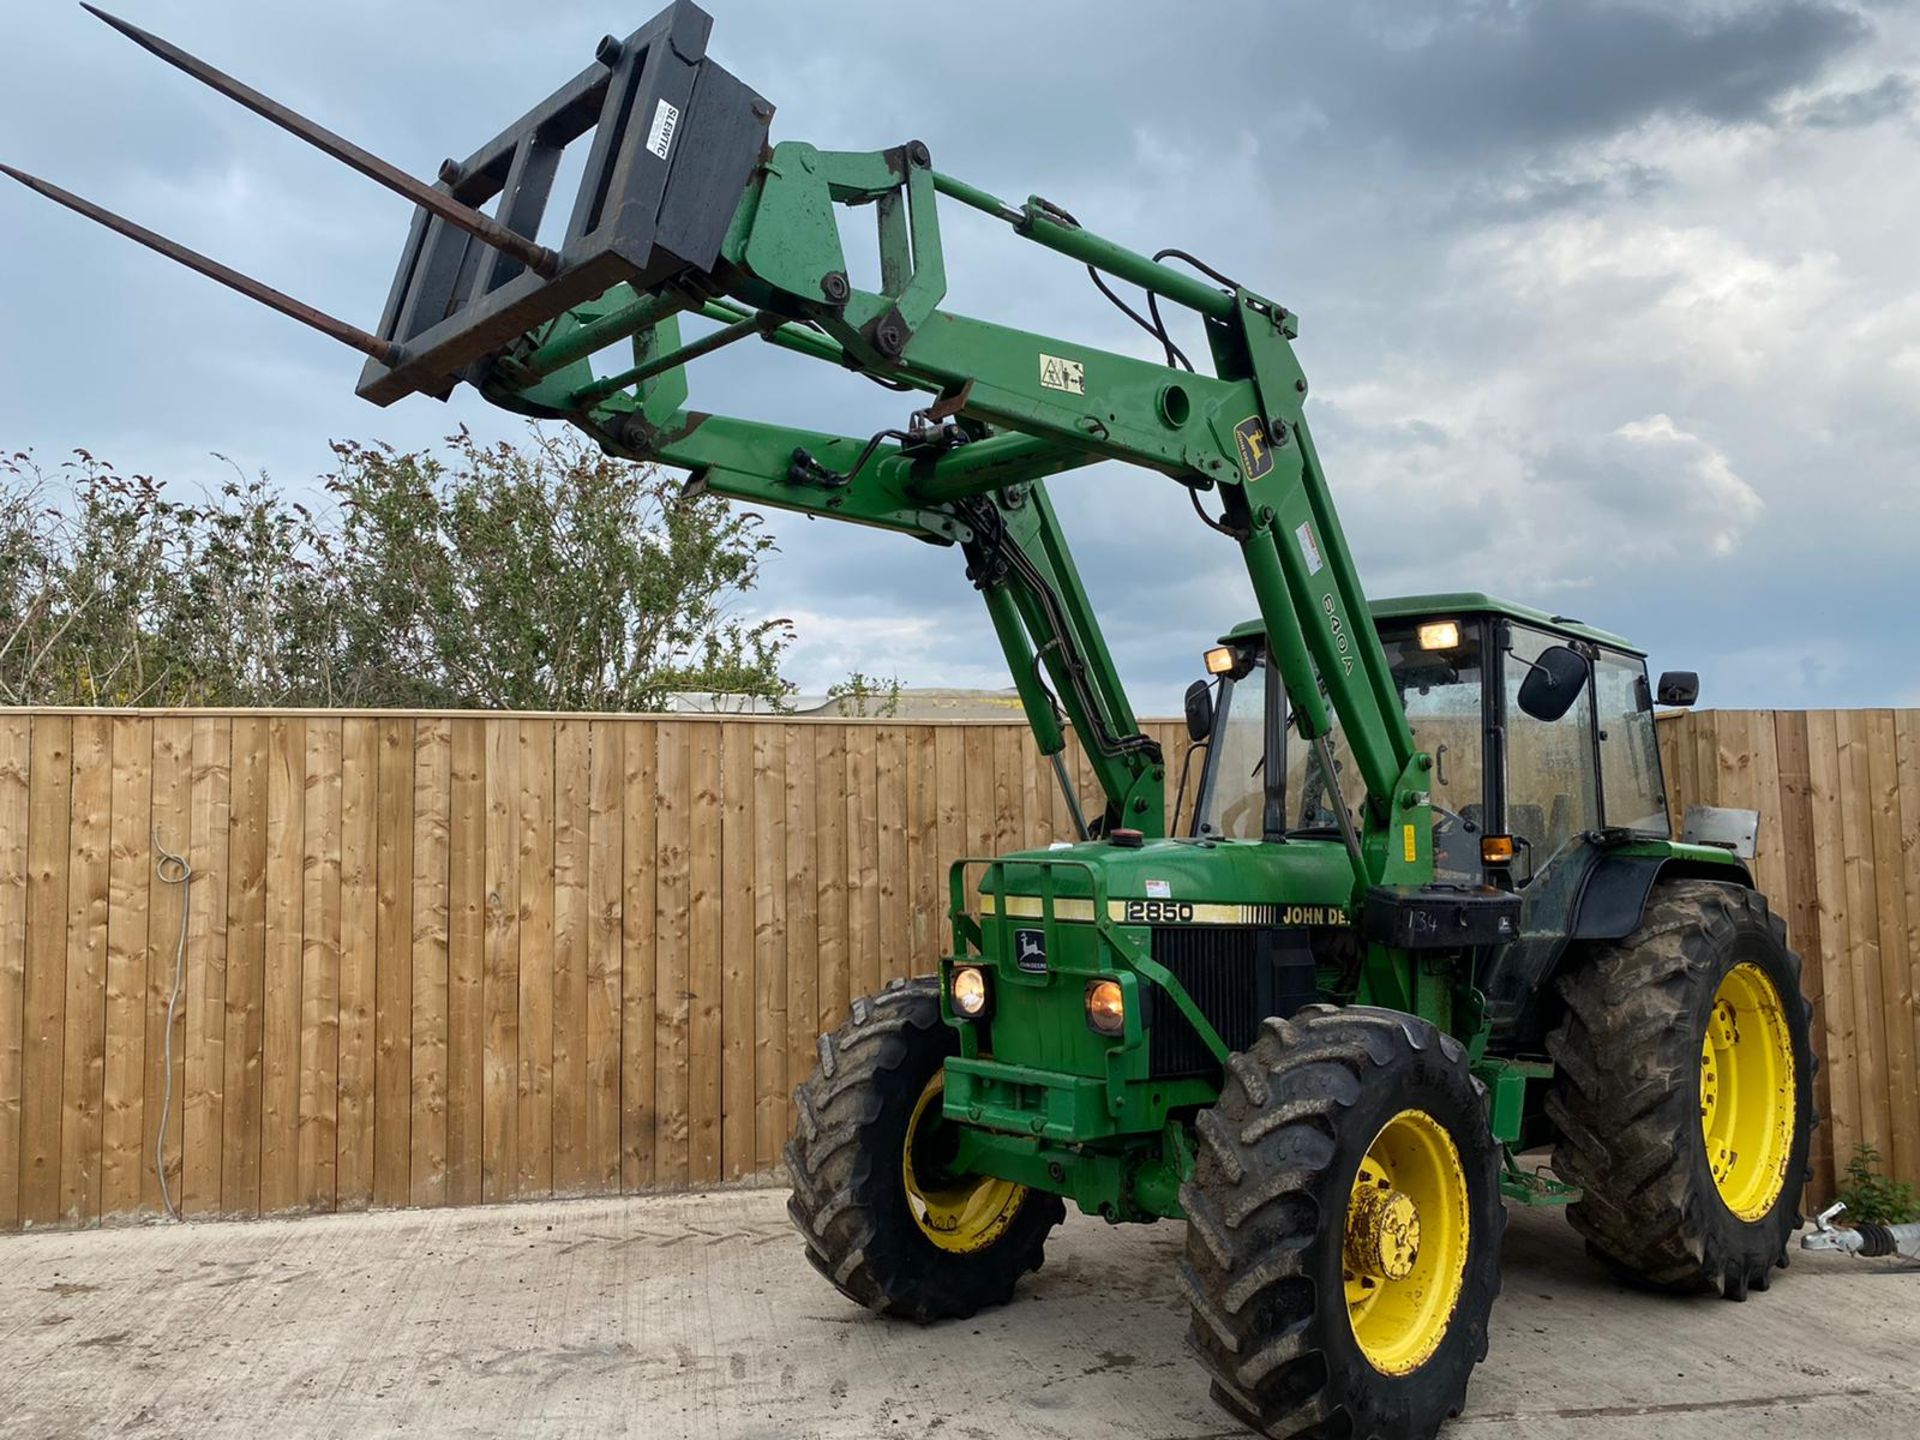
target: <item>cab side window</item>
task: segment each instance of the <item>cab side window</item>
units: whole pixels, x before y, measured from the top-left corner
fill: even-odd
[[[1643,660],[1633,656],[1603,652],[1595,666],[1594,683],[1601,728],[1599,737],[1605,826],[1661,836],[1670,833],[1651,695]]]
[[[1545,723],[1522,712],[1517,699],[1520,685],[1530,673],[1528,664],[1558,640],[1518,624],[1510,626],[1511,653],[1505,657],[1506,783],[1506,829],[1514,836],[1522,857],[1521,874],[1537,875],[1571,838],[1600,824],[1594,757],[1593,714],[1589,696],[1583,693],[1560,719]]]

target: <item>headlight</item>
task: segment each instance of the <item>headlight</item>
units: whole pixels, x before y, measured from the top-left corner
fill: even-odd
[[[1419,647],[1425,651],[1458,649],[1461,641],[1459,624],[1455,621],[1440,621],[1421,624],[1417,631]]]
[[[1208,673],[1216,676],[1229,673],[1235,670],[1238,664],[1238,658],[1232,648],[1220,645],[1205,652],[1204,661]]]
[[[989,990],[986,976],[980,968],[968,966],[954,968],[950,983],[950,1000],[956,1013],[968,1019],[978,1019],[986,1013],[989,999]]]
[[[1125,1030],[1125,998],[1123,989],[1118,981],[1110,979],[1095,980],[1088,985],[1085,998],[1087,1023],[1092,1030],[1105,1035],[1119,1035]]]

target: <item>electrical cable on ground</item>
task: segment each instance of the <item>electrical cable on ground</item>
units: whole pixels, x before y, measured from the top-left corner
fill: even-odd
[[[156,858],[156,875],[162,883],[181,886],[180,920],[171,990],[167,1007],[164,1046],[163,1095],[153,1159],[164,1207],[173,1220],[182,1218],[169,1190],[165,1160],[165,1150],[173,1089],[175,1025],[182,994],[193,868],[186,857],[165,849],[156,830],[151,835]]]

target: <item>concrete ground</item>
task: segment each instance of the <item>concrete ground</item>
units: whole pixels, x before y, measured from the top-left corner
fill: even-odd
[[[1076,1216],[1054,1239],[1047,1264],[1008,1309],[926,1331],[880,1320],[845,1303],[805,1264],[778,1191],[751,1190],[692,1196],[35,1234],[0,1239],[0,1432],[10,1436],[434,1436],[855,1437],[1155,1437],[1208,1440],[1240,1433],[1215,1410],[1182,1342],[1187,1319],[1172,1279],[1181,1226],[1116,1229]],[[1515,1214],[1489,1356],[1450,1435],[1556,1437],[1913,1437],[1920,1403],[1920,1266],[1802,1254],[1769,1292],[1741,1305],[1624,1292],[1590,1263],[1558,1212]]]

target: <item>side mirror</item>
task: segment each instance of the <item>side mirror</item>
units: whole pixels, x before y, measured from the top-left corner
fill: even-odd
[[[1658,684],[1658,700],[1661,705],[1675,707],[1685,707],[1693,705],[1697,699],[1699,691],[1699,680],[1697,672],[1670,671],[1661,673]]]
[[[1211,684],[1204,680],[1195,680],[1187,689],[1184,702],[1186,727],[1191,740],[1197,743],[1207,740],[1212,732],[1215,710]]]
[[[1546,649],[1534,662],[1519,661],[1530,666],[1529,674],[1519,687],[1517,698],[1521,710],[1531,718],[1547,723],[1555,722],[1567,714],[1584,687],[1589,671],[1588,661],[1570,646],[1558,645]]]

